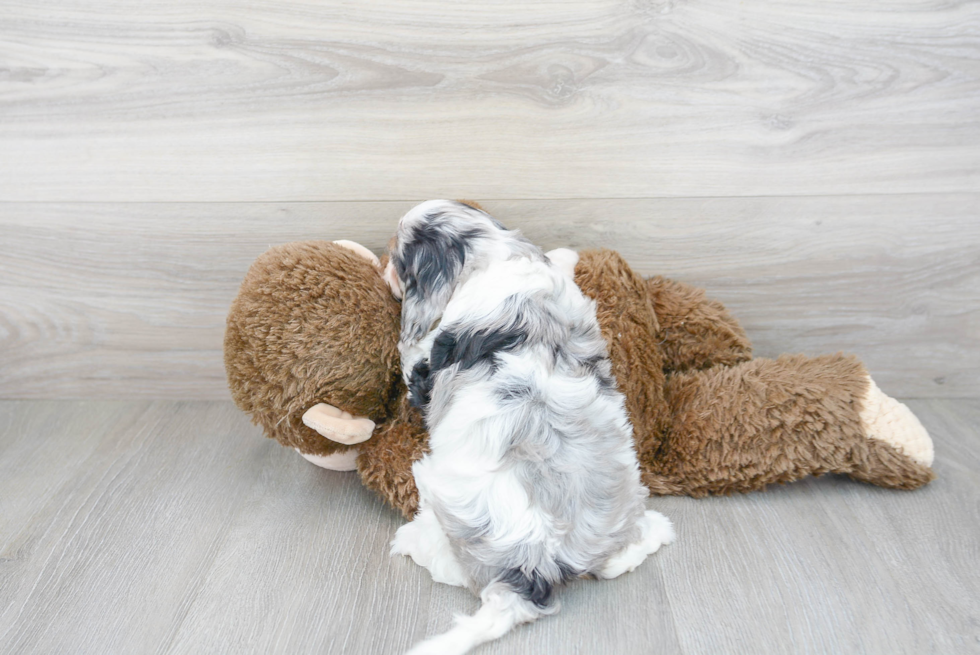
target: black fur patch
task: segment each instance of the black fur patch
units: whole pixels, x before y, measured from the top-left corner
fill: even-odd
[[[519,568],[506,570],[500,577],[500,581],[504,583],[524,599],[534,603],[539,608],[546,608],[551,602],[553,590],[553,584],[536,571],[532,571],[529,576]]]
[[[415,364],[409,379],[408,387],[409,391],[409,400],[410,404],[418,408],[423,409],[428,405],[431,399],[431,394],[433,383],[433,373],[430,369],[429,362],[425,360],[421,360]]]
[[[439,334],[434,341],[430,356],[430,365],[433,373],[458,363],[462,371],[483,363],[487,363],[494,367],[493,357],[497,353],[515,349],[527,341],[528,335],[526,330],[515,327],[508,327],[501,330],[495,330],[487,328],[471,330],[465,329],[459,332],[447,330]]]

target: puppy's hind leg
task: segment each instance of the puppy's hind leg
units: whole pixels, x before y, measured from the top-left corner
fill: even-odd
[[[416,563],[429,571],[434,581],[454,586],[467,586],[468,577],[456,558],[448,538],[433,511],[428,508],[423,508],[410,523],[404,525],[398,529],[392,542],[390,554],[410,556]]]
[[[653,510],[647,510],[638,522],[641,534],[639,540],[631,544],[609,559],[597,574],[599,578],[608,579],[615,578],[624,573],[632,571],[644,561],[647,556],[657,551],[661,545],[672,543],[675,537],[673,526],[667,517]]]

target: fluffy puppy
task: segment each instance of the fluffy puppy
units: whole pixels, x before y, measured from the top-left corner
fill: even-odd
[[[569,275],[517,232],[509,231],[484,212],[464,204],[442,200],[420,204],[401,218],[385,275],[396,295],[402,296],[402,329],[399,347],[412,401],[424,409],[431,451],[412,467],[420,496],[420,508],[415,520],[397,530],[391,553],[408,555],[431,572],[436,581],[468,587],[480,596],[483,605],[473,617],[459,617],[451,631],[420,643],[411,653],[463,653],[478,644],[500,637],[515,625],[557,611],[552,588],[576,576],[615,577],[638,566],[646,556],[674,538],[671,524],[662,514],[645,510],[646,489],[642,485],[623,398],[616,388],[592,302],[584,297]]]

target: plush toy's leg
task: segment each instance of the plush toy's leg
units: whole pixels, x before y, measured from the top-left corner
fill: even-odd
[[[671,428],[656,451],[639,452],[645,482],[653,493],[702,495],[756,490],[774,482],[788,482],[811,474],[840,473],[880,486],[910,489],[924,485],[935,477],[930,468],[932,447],[928,435],[908,409],[878,391],[862,365],[853,357],[836,355],[823,357],[783,356],[776,360],[759,359],[734,366],[677,374],[667,380],[666,397],[672,416]]]
[[[610,579],[632,571],[644,561],[648,555],[653,554],[663,545],[672,543],[675,537],[674,529],[668,518],[656,511],[648,510],[638,521],[641,533],[638,541],[628,546],[621,552],[611,557],[597,574],[599,578]]]
[[[431,509],[423,508],[413,520],[399,528],[391,544],[391,555],[403,555],[411,557],[416,563],[429,571],[434,581],[454,586],[467,586],[468,578],[452,550],[449,540]]]
[[[663,354],[665,372],[705,369],[717,365],[731,366],[751,359],[751,344],[740,324],[720,302],[706,298],[704,290],[657,276],[648,280],[649,291],[659,325],[656,337]]]

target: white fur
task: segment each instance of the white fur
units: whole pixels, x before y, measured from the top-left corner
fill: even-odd
[[[456,624],[450,631],[423,641],[410,650],[406,655],[461,655],[477,645],[499,638],[519,624],[533,621],[540,617],[541,613],[533,604],[498,585],[491,585],[480,594],[482,605],[474,616],[455,616]]]
[[[598,575],[605,579],[611,579],[632,571],[645,560],[648,555],[657,551],[661,545],[673,543],[676,534],[671,523],[664,515],[651,510],[646,512],[641,522],[641,539],[629,545],[621,552],[607,561]]]
[[[465,571],[456,559],[448,539],[431,509],[425,509],[417,513],[414,520],[398,529],[391,545],[390,555],[403,555],[411,557],[416,563],[429,571],[434,581],[453,586],[466,586],[468,581]]]
[[[566,248],[559,248],[547,252],[546,257],[562,272],[571,279],[574,279],[576,266],[579,260],[579,256],[577,252]]]

